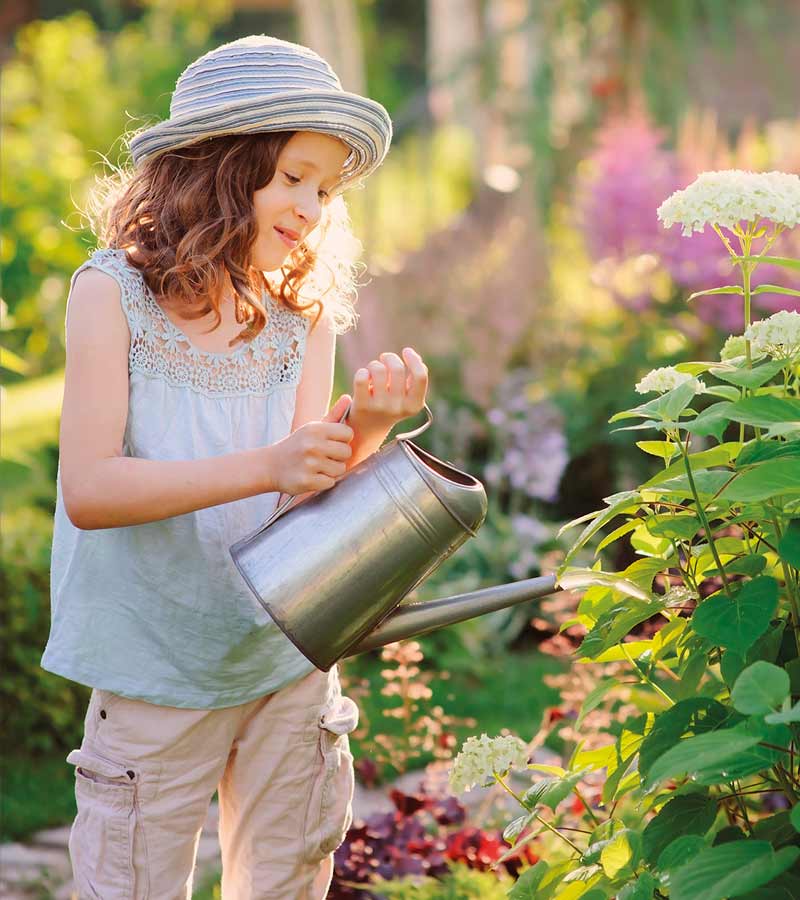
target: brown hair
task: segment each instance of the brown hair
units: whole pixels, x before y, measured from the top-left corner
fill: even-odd
[[[268,313],[261,300],[264,290],[286,307],[309,317],[316,311],[312,329],[324,311],[323,296],[330,295],[332,319],[339,333],[355,323],[355,278],[361,246],[352,234],[344,198],[335,196],[323,206],[320,222],[309,238],[296,246],[281,269],[282,283],[276,284],[247,262],[258,230],[252,202],[253,194],[271,182],[281,152],[294,132],[278,132],[223,136],[154,157],[135,170],[115,169],[113,174],[102,179],[90,195],[87,213],[94,232],[107,247],[128,250],[129,262],[141,271],[151,291],[165,303],[179,306],[182,318],[197,319],[213,310],[217,320],[211,331],[221,323],[220,300],[228,276],[233,289],[237,321],[247,325],[230,344],[252,340],[266,326]],[[300,296],[302,287],[312,290],[310,300]],[[320,277],[322,269],[327,269],[327,280]]]

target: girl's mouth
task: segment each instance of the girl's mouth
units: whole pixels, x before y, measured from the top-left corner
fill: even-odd
[[[277,227],[275,227],[275,231],[287,247],[293,248],[297,245],[298,241],[291,238]]]

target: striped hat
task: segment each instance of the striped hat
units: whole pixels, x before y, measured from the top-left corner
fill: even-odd
[[[170,103],[170,118],[136,134],[130,139],[130,150],[136,166],[167,151],[185,147],[220,135],[284,131],[310,131],[326,133],[339,139],[351,148],[341,175],[343,184],[367,176],[381,164],[389,148],[392,135],[392,121],[382,105],[368,98],[344,91],[338,78],[328,63],[307,47],[261,34],[244,37],[211,50],[190,64],[179,77]]]

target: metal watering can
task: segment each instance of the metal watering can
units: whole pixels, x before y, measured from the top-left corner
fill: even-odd
[[[427,421],[415,430],[397,435],[392,441],[348,471],[333,487],[300,502],[290,497],[257,530],[229,547],[232,559],[256,598],[283,632],[316,667],[326,672],[338,659],[555,592],[555,576],[534,578],[432,601],[401,604],[402,600],[471,536],[475,535],[486,516],[488,502],[482,483],[475,478],[422,449],[411,440],[430,426],[433,414],[425,404]]]

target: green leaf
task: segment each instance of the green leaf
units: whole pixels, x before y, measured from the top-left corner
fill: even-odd
[[[739,442],[726,442],[710,449],[690,454],[689,460],[693,473],[715,466],[728,465],[737,452],[740,446]],[[679,475],[685,475],[685,461],[681,458],[649,479],[642,487],[643,489],[652,487]]]
[[[677,447],[672,441],[637,441],[636,446],[646,453],[668,461],[675,453],[679,452]]]
[[[733,404],[729,414],[730,420],[757,427],[768,427],[773,424],[787,422],[800,424],[800,400],[789,398],[765,395],[746,397]]]
[[[610,545],[636,528],[641,520],[638,518],[632,518],[627,521],[604,537],[602,541],[598,544],[596,551],[596,555],[600,553],[605,548]]]
[[[568,564],[581,547],[585,544],[605,525],[618,515],[637,512],[642,497],[638,491],[625,491],[604,498],[609,507],[591,515],[592,521],[587,526],[567,553],[562,565]],[[583,520],[583,518],[566,524],[558,532],[559,537],[569,528]]]
[[[582,657],[595,658],[620,641],[636,626],[660,612],[663,607],[661,600],[643,601],[632,598],[602,614],[591,629],[584,637],[578,651]]]
[[[609,587],[622,594],[646,601],[652,596],[633,582],[616,573],[611,573],[590,569],[574,567],[567,567],[558,577],[558,586],[567,590],[574,590],[592,586],[602,586]]]
[[[706,388],[704,394],[719,397],[726,401],[735,402],[741,398],[741,391],[737,388],[731,385],[713,385]]]
[[[737,475],[721,492],[720,497],[732,502],[759,502],[777,495],[800,493],[800,459],[786,458],[765,461]]]
[[[723,729],[718,731],[693,736],[680,741],[652,765],[646,780],[646,787],[651,788],[663,780],[680,777],[685,775],[692,776],[701,770],[719,766],[736,759],[737,755],[759,743],[759,736],[743,734],[732,729]]]
[[[525,792],[522,799],[525,807],[532,810],[539,806],[546,806],[555,812],[557,806],[567,798],[581,780],[587,773],[589,769],[582,769],[579,771],[570,773],[563,777],[553,777],[541,779]]]
[[[680,836],[674,840],[663,850],[658,859],[657,868],[662,872],[667,872],[671,873],[689,863],[698,853],[707,848],[707,844],[701,836],[694,834]]]
[[[655,720],[650,731],[646,736],[639,750],[639,769],[643,776],[647,776],[652,766],[667,750],[676,745],[687,732],[699,734],[718,729],[725,725],[731,713],[719,702],[707,697],[692,697],[681,701],[659,715]]]
[[[710,498],[716,496],[733,477],[733,473],[727,471],[709,470],[707,471],[693,472],[694,487],[699,497],[704,498]],[[678,498],[692,498],[693,496],[690,484],[686,475],[682,475],[668,480],[652,489],[660,495],[672,495]]]
[[[723,569],[727,575],[746,575],[752,577],[758,575],[764,570],[767,561],[765,556],[758,554],[751,554],[746,556],[738,557],[723,564]],[[715,566],[702,572],[704,577],[711,577],[719,574],[720,570]]]
[[[719,442],[722,438],[722,434],[731,421],[730,412],[736,404],[729,401],[720,401],[709,406],[699,414],[695,419],[681,423],[681,427],[693,434],[704,436],[713,435]]]
[[[503,832],[502,837],[504,840],[513,846],[522,831],[530,824],[531,818],[530,813],[517,818],[507,825]]]
[[[769,459],[787,457],[800,457],[800,441],[787,442],[783,441],[755,439],[744,445],[736,460],[736,466],[740,469],[758,462]]]
[[[683,382],[676,387],[660,396],[636,407],[622,411],[612,416],[609,420],[610,424],[626,418],[636,417],[666,421],[673,421],[688,406],[695,394],[695,383],[690,380]]]
[[[769,714],[765,716],[765,722],[772,724],[787,724],[800,722],[800,701],[793,706],[789,706],[786,702],[785,708],[778,712]],[[788,681],[790,675],[785,673]]]
[[[644,870],[639,876],[636,882],[627,884],[617,893],[617,900],[652,900],[657,883],[654,877],[648,872]]]
[[[725,844],[702,850],[695,858],[675,872],[671,879],[670,900],[723,900],[739,896],[771,881],[791,866],[800,854],[800,848],[786,847],[776,852],[767,841],[744,840]]]
[[[767,362],[751,368],[730,365],[717,367],[711,370],[711,374],[720,379],[737,386],[742,387],[754,388],[759,387],[771,379],[786,366],[790,363],[785,360],[771,360]]]
[[[647,527],[652,535],[674,538],[681,540],[689,540],[695,536],[702,526],[699,519],[691,513],[686,514],[654,516],[646,520]]]
[[[731,285],[710,289],[692,293],[687,299],[687,303],[699,297],[710,295],[718,295],[722,294],[727,295],[744,295],[743,286]]]
[[[598,683],[589,693],[586,697],[581,706],[580,711],[575,723],[576,728],[580,727],[584,718],[601,704],[610,690],[615,687],[619,686],[619,681],[615,677]]]
[[[601,852],[600,861],[604,874],[613,881],[624,870],[635,864],[634,851],[629,841],[627,830],[618,834],[609,841]]]
[[[799,838],[791,822],[790,810],[783,810],[766,818],[762,818],[755,823],[752,830],[752,836],[757,839],[769,841],[775,849],[790,844],[795,844]]]
[[[650,862],[655,864],[663,850],[676,838],[683,834],[705,835],[714,822],[717,812],[717,802],[701,792],[676,797],[665,804],[659,812],[645,827],[642,837],[644,857]]]
[[[792,288],[785,287],[779,284],[760,284],[757,288],[753,288],[752,294],[782,294],[787,297],[800,297],[800,291],[797,291]]]
[[[789,676],[783,669],[764,661],[756,661],[742,672],[737,679],[731,693],[732,704],[737,711],[747,715],[765,715],[779,709],[789,694],[790,686]]]
[[[548,871],[548,865],[544,860],[539,860],[535,865],[524,871],[514,884],[508,894],[509,900],[536,900],[539,896],[538,890],[541,882]]]
[[[732,260],[736,263],[751,262],[767,264],[800,271],[800,260],[789,258],[769,256],[735,256]]]
[[[785,623],[781,620],[771,622],[768,629],[748,650],[744,655],[729,649],[723,654],[721,664],[721,671],[727,686],[732,687],[739,675],[746,667],[759,660],[774,662],[777,657],[783,635]]]
[[[800,569],[800,519],[793,519],[789,523],[778,545],[778,552],[780,557],[790,565],[796,569]]]
[[[796,831],[800,832],[800,804],[796,804],[791,810],[790,816],[790,820]]]
[[[745,583],[733,599],[729,599],[725,594],[719,593],[703,601],[695,610],[691,619],[693,631],[718,646],[728,648],[744,653],[768,628],[778,599],[778,582],[774,579],[764,575]]]

